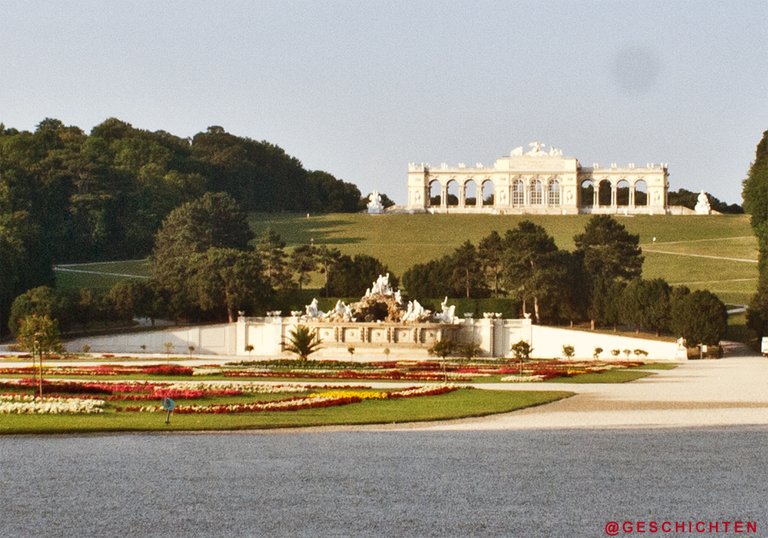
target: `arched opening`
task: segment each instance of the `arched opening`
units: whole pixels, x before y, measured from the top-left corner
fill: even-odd
[[[475,206],[477,203],[478,190],[477,183],[471,179],[464,183],[464,197],[465,195],[464,204],[466,206]]]
[[[491,180],[487,180],[482,183],[482,206],[493,206],[495,201],[495,194],[494,185]]]
[[[612,188],[610,183],[607,179],[602,181],[600,181],[598,189],[598,205],[602,207],[607,207],[611,206],[612,194]]]
[[[541,180],[533,179],[535,180],[531,180],[530,187],[530,205],[543,205],[543,189]]]
[[[625,207],[629,206],[630,196],[630,189],[629,182],[625,179],[621,179],[617,184],[616,198],[617,202],[617,206]]]
[[[459,183],[455,180],[450,180],[447,185],[447,194],[446,198],[448,207],[457,207],[459,203]]]
[[[648,204],[647,183],[643,180],[639,180],[635,182],[634,190],[635,188],[635,197],[634,195],[635,206],[647,206]]]
[[[560,183],[555,179],[550,179],[548,183],[547,196],[547,202],[549,206],[557,206],[561,205],[560,187]]]
[[[442,187],[440,182],[437,180],[432,180],[429,184],[429,206],[433,207],[437,207],[441,206]]]
[[[524,184],[522,180],[517,179],[513,181],[512,186],[512,198],[511,202],[513,207],[522,207],[525,203],[525,197]]]
[[[581,182],[579,196],[580,200],[579,207],[593,207],[594,203],[594,185],[592,179],[586,179]]]

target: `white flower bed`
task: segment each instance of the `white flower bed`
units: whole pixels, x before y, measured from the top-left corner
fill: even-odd
[[[162,385],[162,389],[181,390],[191,390],[214,391],[237,390],[244,393],[257,394],[294,393],[304,392],[308,390],[321,388],[326,389],[337,389],[346,388],[350,385],[320,385],[294,384],[267,384],[256,382],[230,382],[208,381],[200,381],[198,382],[179,382],[166,385]],[[356,388],[371,388],[368,386],[356,386]]]
[[[537,375],[522,376],[518,375],[510,375],[512,376],[507,376],[500,379],[500,381],[505,382],[539,382],[543,381],[544,377],[545,376]]]
[[[102,413],[106,401],[94,399],[62,398],[37,398],[31,395],[0,395],[0,414],[95,414]]]

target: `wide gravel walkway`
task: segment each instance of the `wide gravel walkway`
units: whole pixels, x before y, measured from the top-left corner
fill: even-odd
[[[660,371],[650,377],[623,384],[570,384],[552,383],[510,384],[503,387],[509,390],[564,390],[578,392],[576,396],[550,404],[506,414],[473,419],[466,419],[433,424],[411,424],[407,429],[440,430],[487,430],[510,429],[684,427],[743,425],[768,425],[768,359],[760,357],[740,357],[718,360],[690,361],[679,365],[676,369]],[[484,388],[502,388],[498,385],[479,385]]]

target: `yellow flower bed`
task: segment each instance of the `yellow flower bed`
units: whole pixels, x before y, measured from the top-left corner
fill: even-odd
[[[331,391],[319,393],[312,393],[307,397],[321,397],[333,399],[349,398],[372,399],[387,399],[389,396],[387,392],[373,391],[363,391],[341,390]]]

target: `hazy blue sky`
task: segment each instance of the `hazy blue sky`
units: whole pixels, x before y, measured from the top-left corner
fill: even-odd
[[[306,168],[325,170],[368,191],[377,188],[404,203],[407,162],[486,163],[534,139],[556,146],[585,164],[669,162],[671,188],[704,189],[729,202],[740,202],[741,185],[763,131],[768,129],[768,1],[447,1],[279,1],[13,2],[0,0],[0,123],[29,131],[48,116],[87,130],[112,115],[141,128],[189,136],[218,124],[231,133],[277,144],[301,160]]]

